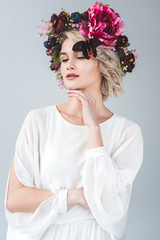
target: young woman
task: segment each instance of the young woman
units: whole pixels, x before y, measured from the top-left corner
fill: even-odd
[[[27,115],[22,126],[16,143],[15,152],[11,166],[6,189],[5,208],[8,225],[7,239],[44,240],[116,240],[125,239],[125,227],[133,182],[141,166],[143,159],[143,138],[139,125],[131,120],[112,112],[104,105],[104,101],[110,96],[117,96],[123,92],[122,79],[126,72],[131,72],[134,66],[135,59],[133,53],[128,50],[128,38],[121,35],[123,23],[110,7],[98,2],[81,15],[77,12],[70,16],[63,10],[59,15],[53,14],[48,25],[48,41],[43,44],[47,47],[47,55],[51,55],[51,70],[55,70],[70,99],[70,100],[58,106],[54,105],[38,109],[31,110]],[[94,25],[98,24],[98,20],[106,24],[104,29],[99,36],[91,23],[95,16],[100,16]],[[110,31],[110,35],[107,39],[105,32]],[[106,26],[110,25],[113,20],[109,30]]]

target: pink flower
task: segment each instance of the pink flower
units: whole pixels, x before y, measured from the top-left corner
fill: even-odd
[[[52,29],[50,30],[46,30],[46,34],[49,34],[50,33]]]
[[[56,64],[54,67],[54,70],[58,70],[59,68],[60,67]]]
[[[89,33],[89,28],[88,30],[87,23],[84,21],[86,20],[81,20],[81,22],[79,24],[79,30],[82,34],[83,36],[88,37]]]
[[[47,28],[46,24],[45,26],[40,25],[39,27],[37,24],[37,29],[39,29],[46,30]]]
[[[59,79],[56,81],[59,83],[63,82]]]
[[[54,51],[51,49],[47,49],[46,52],[46,53],[48,56]]]
[[[50,22],[48,22],[47,25],[52,27],[52,23]]]
[[[89,15],[89,29],[87,29],[85,22],[84,24],[85,20],[81,25],[80,23],[80,29],[81,33],[89,38],[98,38],[104,44],[100,45],[105,48],[115,50],[115,46],[119,35],[121,35],[124,31],[125,27],[124,26],[124,22],[120,20],[120,17],[118,13],[115,13],[113,9],[108,6],[103,5],[98,3],[99,2],[95,2],[95,4],[88,9]]]
[[[141,54],[136,54],[135,58],[140,58],[141,56]]]

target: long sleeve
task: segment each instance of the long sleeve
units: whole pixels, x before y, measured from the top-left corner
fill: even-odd
[[[135,178],[141,166],[143,159],[143,139],[142,135],[141,130],[138,124],[133,123],[123,130],[123,136],[112,154],[109,155],[106,145],[86,150],[85,155],[85,163],[82,169],[81,173],[85,197],[89,207],[94,217],[103,229],[107,231],[109,225],[117,223],[126,215],[128,208],[130,200],[132,185]]]
[[[28,113],[23,123],[19,134],[16,143],[14,158],[15,162],[14,166],[16,175],[20,182],[27,187],[40,188],[39,178],[38,174],[39,170],[39,150],[40,146],[43,142],[43,137],[46,123],[43,122],[43,118],[42,113],[33,110]],[[52,224],[59,214],[67,213],[67,189],[56,188],[53,182],[50,183],[50,189],[55,195],[46,200],[41,203],[34,213],[24,213],[20,212],[12,213],[7,210],[6,205],[6,201],[8,186],[8,180],[7,184],[5,200],[5,210],[6,218],[11,227],[17,230],[22,238],[15,238],[18,239],[23,239],[23,232],[28,238],[26,239],[31,239],[31,237],[36,236],[39,240],[42,232],[43,234],[47,228]]]

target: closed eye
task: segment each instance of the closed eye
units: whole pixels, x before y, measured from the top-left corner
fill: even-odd
[[[84,59],[86,57],[76,57],[79,59]],[[60,62],[65,62],[69,59],[64,59]]]
[[[68,60],[69,59],[64,59],[60,62],[64,62]]]

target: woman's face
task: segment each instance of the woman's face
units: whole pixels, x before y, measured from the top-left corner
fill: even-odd
[[[76,52],[73,51],[72,48],[75,43],[70,39],[68,38],[63,42],[60,55],[61,63],[61,73],[63,78],[64,84],[65,85],[67,89],[85,89],[91,87],[95,87],[96,89],[100,87],[101,79],[102,78],[98,65],[98,61],[96,58],[92,58],[88,59],[84,58],[83,53],[82,51]],[[72,76],[67,78],[67,74],[75,74],[79,76],[77,77],[72,77]]]

